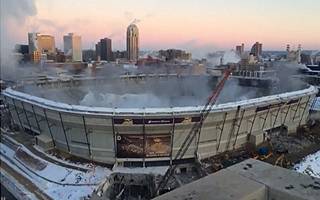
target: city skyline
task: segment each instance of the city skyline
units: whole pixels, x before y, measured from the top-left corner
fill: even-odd
[[[63,35],[69,32],[74,32],[82,36],[83,49],[93,49],[96,42],[105,37],[112,39],[114,49],[125,50],[126,46],[126,27],[134,21],[138,24],[140,32],[140,42],[141,50],[154,50],[170,48],[181,48],[191,51],[199,49],[210,51],[232,49],[236,44],[244,43],[246,50],[257,41],[263,43],[266,50],[285,50],[286,44],[290,43],[296,47],[301,44],[304,49],[320,49],[320,27],[316,25],[320,15],[316,12],[320,6],[320,2],[309,0],[303,2],[295,0],[285,0],[277,2],[262,0],[258,1],[246,0],[241,2],[233,0],[227,2],[219,0],[213,1],[177,1],[173,2],[165,1],[144,1],[137,4],[129,1],[102,1],[98,0],[90,1],[68,1],[24,0],[26,13],[18,15],[19,9],[11,5],[21,1],[13,1],[8,5],[2,2],[1,9],[7,9],[2,16],[6,17],[4,27],[9,32],[18,26],[15,19],[22,16],[24,22],[19,24],[19,29],[9,36],[17,43],[26,43],[27,39],[25,32],[39,32],[52,35],[56,38],[56,44],[57,48],[63,48]],[[16,9],[13,13],[9,9]]]

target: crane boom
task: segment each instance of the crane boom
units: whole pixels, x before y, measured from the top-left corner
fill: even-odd
[[[173,160],[177,160],[182,159],[185,154],[187,151],[191,143],[199,132],[202,126],[204,121],[207,117],[215,104],[220,93],[221,92],[226,81],[230,75],[232,71],[231,69],[226,69],[224,73],[223,77],[215,88],[212,92],[207,101],[205,105],[202,109],[200,113],[200,121],[195,123],[192,127],[182,144],[176,154]],[[166,186],[170,178],[173,174],[177,167],[177,165],[170,165],[165,174],[162,178],[156,190],[156,194],[157,193]],[[196,151],[195,154],[197,153]]]

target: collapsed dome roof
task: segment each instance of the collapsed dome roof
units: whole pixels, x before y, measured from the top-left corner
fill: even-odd
[[[205,104],[209,95],[216,86],[219,78],[210,76],[189,76],[183,77],[173,76],[164,78],[155,77],[140,79],[124,79],[116,78],[100,80],[90,79],[90,81],[79,81],[76,85],[71,83],[66,86],[57,86],[53,87],[49,85],[44,85],[41,87],[34,85],[26,85],[16,89],[25,93],[46,99],[68,104],[93,107],[122,108],[152,108],[200,106]],[[266,87],[262,88],[245,86],[238,85],[238,79],[230,78],[226,83],[223,90],[220,95],[217,102],[218,104],[245,100],[294,91],[306,88],[306,84],[293,84],[289,81],[285,84],[279,84],[272,87]]]

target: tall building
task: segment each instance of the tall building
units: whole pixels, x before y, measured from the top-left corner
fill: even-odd
[[[236,48],[236,52],[240,57],[244,52],[244,44],[242,43],[241,45],[237,45]]]
[[[39,51],[39,52],[44,54],[55,53],[55,40],[53,36],[44,34],[36,33],[28,33],[28,37],[29,53],[31,53],[35,51]]]
[[[297,50],[292,50],[290,49],[290,45],[288,44],[286,49],[287,53],[287,61],[292,62],[301,63],[301,46],[299,43],[298,48]]]
[[[81,40],[81,36],[76,35],[73,33],[69,33],[69,34],[64,36],[63,38],[64,44],[64,52],[67,59],[67,60],[76,61],[82,61],[82,55]]]
[[[100,40],[100,56],[101,60],[112,61],[112,43],[111,39],[107,38],[104,38]]]
[[[39,63],[41,59],[41,55],[40,51],[34,51],[30,54],[31,56],[31,61],[36,62],[34,63]]]
[[[101,42],[99,41],[95,46],[96,56],[96,60],[99,61],[101,60]]]
[[[130,24],[127,29],[127,52],[128,60],[131,61],[137,61],[139,56],[139,32],[138,27],[134,24]]]
[[[56,52],[55,45],[55,40],[53,36],[49,35],[44,35],[40,34],[42,35],[38,35],[37,39],[39,51],[44,54],[52,54]]]
[[[127,57],[127,51],[114,51],[113,54],[113,58],[115,61],[120,60],[127,59],[128,55]]]
[[[166,50],[160,50],[159,53],[160,57],[166,58],[164,59],[168,61],[169,61],[177,59],[180,60],[190,60],[192,58],[192,54],[182,50],[178,49],[168,49]]]
[[[95,50],[91,49],[86,49],[88,50],[83,50],[82,53],[83,57],[83,61],[87,62],[95,60],[96,54]]]
[[[290,44],[287,44],[286,49],[287,52],[290,52]]]
[[[28,50],[31,55],[34,51],[38,51],[38,37],[39,33],[28,33],[28,42],[29,50]]]
[[[252,46],[251,50],[251,54],[252,54],[257,57],[260,57],[262,54],[262,43],[257,42]]]
[[[32,62],[39,62],[40,60],[41,59],[46,58],[51,58],[55,57],[56,50],[55,47],[55,40],[53,36],[49,35],[42,34],[38,33],[28,33],[28,51]]]
[[[18,62],[23,61],[21,62],[29,61],[30,59],[29,49],[29,45],[21,44],[16,44],[15,47],[15,51],[17,59]]]
[[[29,54],[29,46],[24,44],[16,44],[15,47],[15,52],[18,53],[25,54]]]

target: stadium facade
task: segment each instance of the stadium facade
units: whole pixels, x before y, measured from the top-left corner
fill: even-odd
[[[192,126],[200,120],[201,106],[194,106],[163,108],[117,108],[95,107],[68,104],[64,102],[59,102],[36,96],[17,89],[8,88],[2,92],[9,107],[10,113],[15,124],[35,135],[37,144],[46,150],[54,148],[82,158],[109,164],[146,166],[153,165],[167,165],[174,161],[173,159]],[[193,159],[196,155],[201,160],[229,150],[233,150],[245,145],[249,142],[256,144],[263,142],[267,133],[276,128],[285,127],[289,132],[294,132],[298,126],[305,124],[307,120],[309,109],[317,93],[317,89],[311,85],[306,88],[279,94],[215,105],[204,122],[200,133],[193,141],[181,162]],[[77,80],[56,81],[40,85],[39,88],[48,90],[59,87],[63,84],[77,85]],[[96,82],[100,80],[89,80]]]

